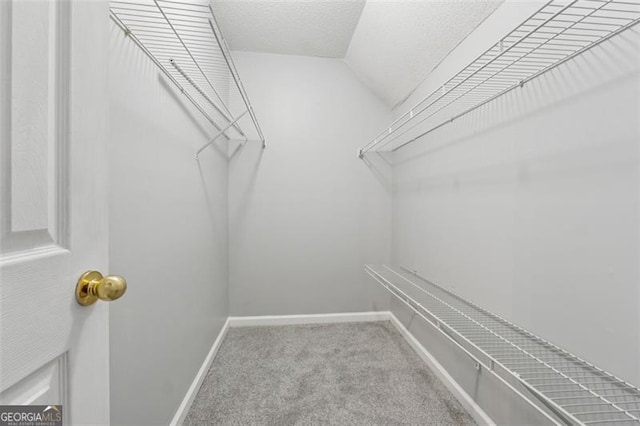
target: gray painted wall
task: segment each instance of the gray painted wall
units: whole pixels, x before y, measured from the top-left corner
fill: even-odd
[[[376,308],[363,269],[363,264],[385,262],[390,259],[391,203],[390,174],[385,176],[357,157],[357,149],[391,118],[390,111],[362,85],[342,60],[235,52],[236,63],[264,131],[268,145],[264,153],[257,144],[247,144],[233,155],[230,165],[229,213],[230,225],[230,303],[232,315],[303,314],[365,311]]]
[[[235,52],[234,57],[267,139],[267,151],[254,142],[232,150],[228,165],[226,144],[206,151],[199,164],[193,161],[194,150],[205,141],[212,130],[159,75],[143,54],[114,28],[111,43],[111,271],[129,278],[129,293],[111,307],[112,419],[115,425],[168,423],[228,315],[304,314],[388,309],[389,299],[363,273],[364,263],[401,263],[629,381],[640,383],[638,227],[639,63],[636,39],[618,38],[399,152],[394,158],[372,154],[359,161],[355,152],[391,120],[391,112],[358,81],[341,60]],[[496,34],[523,19],[525,4],[505,4],[447,58],[397,113],[404,109],[496,39]],[[429,348],[428,331],[413,323],[410,330]],[[492,409],[506,418],[519,418],[509,405],[497,405]],[[462,374],[460,380],[475,385],[474,377]],[[391,310],[403,317],[396,303]]]
[[[403,264],[558,345],[635,384],[640,384],[639,257],[639,160],[640,73],[639,30],[635,29],[585,54],[397,152],[394,159],[393,238],[392,251],[393,263]],[[436,77],[455,71],[455,62],[466,55],[471,58],[495,39],[495,30],[509,23],[508,17],[521,13],[514,4],[506,4],[458,48],[423,85],[422,92],[439,85]]]
[[[111,352],[111,419],[113,424],[144,425],[168,424],[210,349],[228,314],[227,231],[227,148],[225,142],[203,152],[199,163],[194,160],[194,153],[215,131],[172,85],[166,82],[154,64],[112,23],[111,40],[109,113],[110,117],[110,272],[125,276],[129,284],[127,295],[111,305],[110,318]]]

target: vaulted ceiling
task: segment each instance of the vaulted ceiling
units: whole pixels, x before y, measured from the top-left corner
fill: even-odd
[[[346,60],[355,73],[382,99],[390,106],[394,106],[406,98],[429,74],[467,35],[499,6],[503,1],[368,1],[364,9],[359,24],[352,38]]]
[[[277,0],[213,0],[214,11],[232,50],[338,58],[343,58],[364,83],[381,99],[392,108],[409,95],[448,53],[501,4],[503,0],[432,1],[400,0]]]

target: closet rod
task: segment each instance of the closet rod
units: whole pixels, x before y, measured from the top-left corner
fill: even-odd
[[[156,6],[176,37],[187,53],[216,96],[222,104],[223,111],[213,102],[207,97],[205,97],[217,111],[220,114],[228,121],[231,121],[230,111],[220,96],[218,92],[191,52],[189,48],[185,43],[167,16],[157,0],[153,0]],[[243,137],[245,136],[241,129],[235,124],[234,127]],[[201,91],[198,87],[197,90]],[[192,83],[193,82],[186,78]]]
[[[502,92],[497,94],[486,100],[456,115],[442,123],[418,135],[410,140],[399,145],[390,151],[394,152],[413,142],[465,115],[479,108],[501,96],[510,92],[522,86],[532,80],[556,68],[566,62],[595,47],[615,36],[630,28],[638,23],[638,21],[634,21],[605,36],[601,39],[581,50],[575,52],[535,74],[524,79],[518,84],[509,88]]]
[[[478,361],[490,359],[489,369],[501,375],[506,380],[519,382],[540,401],[571,424],[590,424],[593,420],[590,406],[607,405],[610,410],[607,421],[613,422],[620,418],[630,423],[640,424],[640,415],[633,413],[640,412],[640,389],[633,385],[611,374],[556,346],[499,316],[490,312],[467,300],[450,290],[426,279],[406,267],[380,266],[365,265],[365,271],[394,294],[398,292],[426,316],[435,319],[431,322],[448,334],[464,348],[468,350],[472,348]],[[586,409],[575,410],[575,402],[586,404]],[[623,407],[627,403],[633,403],[638,410]],[[618,401],[623,396],[625,401]],[[397,292],[391,291],[392,286]]]
[[[483,370],[491,374],[497,379],[525,401],[529,405],[553,424],[557,426],[562,425],[559,421],[551,417],[548,413],[532,402],[506,378],[499,374],[495,367],[498,362],[473,343],[469,342],[454,329],[450,327],[436,316],[432,315],[429,311],[419,303],[415,302],[409,295],[390,282],[379,275],[371,268],[371,265],[365,265],[365,271],[380,285],[399,301],[405,305],[416,315],[434,328],[438,332],[460,349],[475,365],[478,371]],[[554,414],[560,418],[565,425],[577,424],[577,420],[573,422],[549,401],[545,401],[545,407],[549,408]],[[537,390],[527,388],[527,391],[532,392],[537,396]],[[479,358],[487,359],[484,361]]]
[[[206,144],[203,146],[196,152],[195,159],[198,160],[198,157],[201,152],[210,145],[214,143],[224,132],[232,126],[234,126],[243,116],[247,114],[248,110],[246,110],[242,113],[230,123],[216,135]]]
[[[368,151],[394,151],[417,140],[426,134],[444,125],[549,71],[619,34],[640,22],[640,2],[630,2],[622,0],[565,1],[559,0],[549,0],[546,4],[440,86],[418,102],[410,109],[399,117],[359,151],[360,158]],[[444,120],[437,114],[451,106],[456,106],[451,118]]]
[[[496,61],[549,22],[561,13],[577,2],[579,0],[574,0],[532,29],[513,44],[505,50],[501,50],[499,54],[489,60],[476,70],[452,87],[447,88],[448,85],[456,76],[461,74],[466,68],[461,71],[442,85],[442,89],[437,89],[434,93],[440,91],[441,93],[437,98],[416,112],[418,105],[430,97],[433,93],[426,98],[421,101],[393,122],[391,124],[388,129],[379,134],[376,138],[360,150],[359,156],[362,157],[363,153],[372,149],[394,132],[393,127],[408,117],[411,119],[420,114],[436,103],[450,92],[473,77]],[[473,61],[468,66],[479,61],[484,56],[494,48],[494,45],[480,55]],[[539,13],[552,3],[554,0],[549,0],[546,4],[538,9],[534,16]],[[518,27],[502,39],[510,37],[519,27]]]
[[[165,75],[181,92],[200,112],[216,129],[223,133],[218,136],[222,136],[227,140],[231,140],[222,129],[199,104],[168,71],[160,62],[144,45],[118,17],[114,12],[110,10],[110,18],[119,26],[126,36],[130,38]]]
[[[219,29],[212,6],[210,3],[208,7],[210,11],[212,19],[208,20],[210,27],[221,49],[221,51],[225,60],[244,103],[249,113],[264,149],[266,146],[265,139],[254,112],[253,108],[245,90],[229,51],[227,43]]]

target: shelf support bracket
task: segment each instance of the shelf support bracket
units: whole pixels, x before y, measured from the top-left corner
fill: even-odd
[[[221,129],[208,143],[203,146],[196,152],[195,159],[198,160],[199,158],[199,154],[206,148],[210,145],[214,143],[218,138],[224,134],[226,130],[235,125],[237,121],[239,121],[242,117],[248,113],[248,110],[246,110],[242,113],[225,127],[226,128]]]

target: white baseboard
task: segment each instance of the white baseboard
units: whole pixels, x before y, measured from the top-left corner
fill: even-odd
[[[195,398],[208,372],[218,350],[229,328],[229,319],[228,317],[214,342],[202,365],[196,375],[193,381],[170,423],[171,426],[178,426],[182,425]]]
[[[387,321],[390,320],[390,312],[384,311],[382,312],[341,313],[331,314],[291,315],[259,316],[229,317],[229,327],[235,327],[262,326],[290,325],[319,324],[357,322]]]
[[[182,424],[226,334],[229,328],[236,327],[287,325],[322,324],[337,323],[360,322],[390,321],[421,358],[445,385],[478,424],[496,426],[490,418],[449,374],[441,365],[390,311],[373,312],[328,314],[261,316],[233,317],[228,318],[221,330],[174,416],[170,426],[178,426]]]
[[[393,313],[389,312],[390,321],[398,331],[404,337],[414,350],[456,398],[475,421],[480,425],[488,425],[495,426],[495,423],[470,396],[451,376],[446,370],[426,349],[401,322],[397,319]]]

